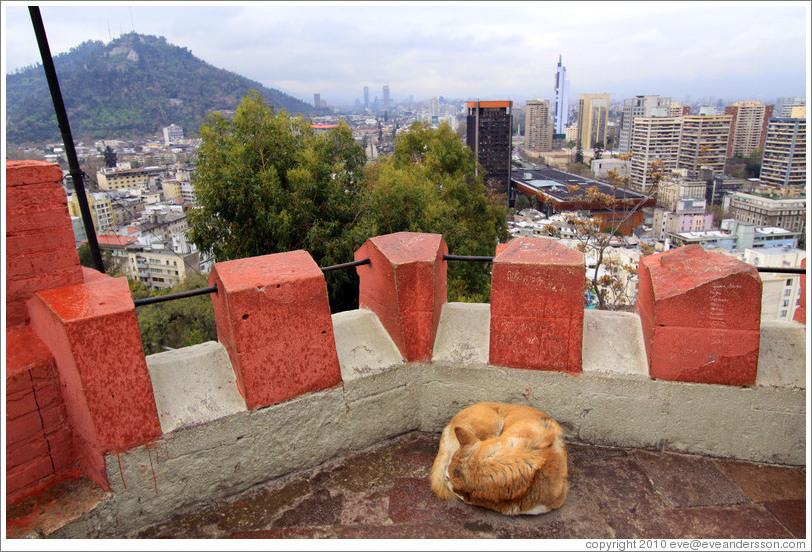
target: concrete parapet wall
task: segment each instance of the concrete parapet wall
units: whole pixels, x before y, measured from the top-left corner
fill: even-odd
[[[783,366],[784,373],[748,388],[657,380],[646,375],[639,316],[629,313],[585,311],[583,350],[584,370],[579,374],[497,367],[487,364],[487,349],[475,351],[465,341],[477,342],[489,325],[488,305],[451,303],[443,308],[431,363],[404,362],[373,312],[362,310],[332,315],[338,351],[355,351],[354,355],[339,353],[344,385],[306,394],[286,402],[250,411],[233,401],[233,413],[211,411],[186,424],[178,425],[153,443],[105,457],[112,490],[93,511],[56,532],[53,537],[107,537],[127,534],[201,501],[225,497],[286,474],[312,467],[337,455],[367,447],[383,439],[413,430],[437,432],[461,409],[480,400],[527,404],[550,414],[564,427],[567,441],[693,453],[743,460],[798,465],[805,463],[805,384],[802,349],[790,348],[779,363],[769,360],[770,348],[761,348],[768,366]],[[151,375],[159,371],[228,374],[222,368],[228,357],[220,344],[210,343],[148,357]],[[185,412],[204,395],[191,393],[178,374],[174,384],[162,381],[155,394],[178,393],[170,401],[158,401],[162,415],[179,418],[160,404],[173,404],[172,409]],[[762,326],[762,339],[786,343],[801,343],[805,335],[801,324],[787,323]],[[211,389],[232,386],[226,393],[234,397],[237,384],[216,378]],[[607,350],[612,351],[605,362],[591,361]],[[596,331],[609,326],[615,329],[608,333]]]
[[[307,252],[297,251],[217,263],[209,280],[218,290],[212,295],[219,341],[145,359],[128,282],[79,267],[58,166],[39,162],[7,162],[7,325],[20,331],[7,332],[10,370],[6,375],[7,431],[12,437],[6,477],[8,501],[69,472],[88,476],[110,492],[95,510],[75,523],[90,523],[76,535],[120,535],[193,502],[223,496],[413,429],[438,431],[456,411],[479,400],[530,403],[558,419],[572,440],[658,448],[777,463],[804,463],[806,329],[802,323],[760,324],[760,281],[753,267],[690,247],[645,257],[640,263],[640,290],[636,314],[583,311],[583,260],[580,253],[541,238],[518,239],[496,247],[490,305],[447,304],[447,247],[441,235],[404,232],[370,238],[354,257],[367,263],[358,265],[360,311],[330,315],[324,275]],[[798,317],[806,317],[804,293]]]

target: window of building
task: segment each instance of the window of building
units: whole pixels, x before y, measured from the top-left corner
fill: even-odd
[[[790,296],[792,290],[790,289],[785,289],[784,294],[785,298],[786,297]]]
[[[789,278],[788,278],[785,285],[787,286],[791,286],[793,282],[793,279]]]
[[[781,310],[780,315],[781,318],[786,318],[787,316],[787,310]]]

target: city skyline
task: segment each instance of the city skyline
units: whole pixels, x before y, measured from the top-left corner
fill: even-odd
[[[188,48],[201,60],[288,93],[310,104],[317,93],[329,105],[351,105],[362,99],[365,85],[370,89],[370,102],[383,98],[383,86],[390,86],[392,102],[441,96],[462,99],[511,99],[518,102],[534,98],[554,100],[556,65],[562,55],[570,86],[570,106],[582,93],[609,93],[614,101],[640,94],[660,94],[677,100],[764,100],[807,95],[810,12],[808,2],[619,2],[550,2],[358,4],[276,3],[181,5],[158,6],[145,3],[105,3],[79,6],[64,2],[40,7],[53,56],[89,40],[109,41],[129,31],[166,37],[169,43]],[[5,74],[41,61],[25,3],[3,2],[3,67]]]

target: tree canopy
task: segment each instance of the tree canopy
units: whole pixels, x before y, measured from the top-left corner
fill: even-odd
[[[289,117],[285,112],[276,112],[253,90],[243,99],[231,121],[217,113],[212,114],[200,130],[202,140],[194,182],[199,205],[189,213],[191,239],[201,251],[212,254],[219,261],[304,249],[322,266],[344,262],[351,259],[359,238],[354,235],[365,194],[361,179],[365,156],[361,146],[355,143],[347,124],[317,135],[305,119]],[[331,300],[337,297],[340,286],[331,288]],[[347,284],[348,280],[339,275],[333,277]]]
[[[231,120],[213,113],[199,131],[202,139],[194,181],[199,206],[189,213],[190,238],[202,252],[212,254],[219,261],[301,249],[308,251],[320,266],[347,262],[368,237],[402,231],[442,233],[453,254],[493,255],[499,239],[507,240],[505,209],[489,203],[482,180],[477,174],[474,154],[446,124],[437,129],[417,123],[397,136],[394,152],[367,166],[363,147],[355,142],[348,126],[342,122],[337,128],[316,133],[305,119],[274,112],[256,92],[245,96]],[[488,301],[490,284],[489,265],[456,262],[449,270],[449,300]],[[332,271],[326,274],[332,309],[345,310],[357,306],[357,276],[355,271]]]
[[[452,254],[493,256],[498,240],[507,241],[506,209],[488,201],[482,177],[477,175],[477,164],[474,154],[444,122],[436,130],[428,125],[415,122],[398,138],[393,155],[382,158],[368,167],[366,178],[371,188],[369,205],[365,212],[365,223],[368,236],[403,231],[427,232],[442,234]],[[490,279],[489,266],[475,263],[453,263],[449,268],[449,300],[485,302],[489,301]]]

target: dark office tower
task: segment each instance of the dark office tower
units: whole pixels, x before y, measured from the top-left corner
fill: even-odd
[[[383,88],[383,97],[384,111],[388,112],[390,108],[390,89],[388,85],[384,85]]]
[[[492,191],[507,198],[509,207],[513,206],[515,199],[515,192],[511,185],[511,165],[512,143],[511,137],[512,127],[512,101],[477,101],[467,103],[467,144],[475,154],[477,159],[485,172],[483,176],[486,187]]]
[[[364,109],[367,110],[369,109],[369,86],[364,86]]]

